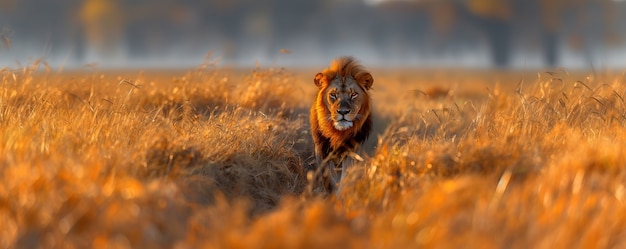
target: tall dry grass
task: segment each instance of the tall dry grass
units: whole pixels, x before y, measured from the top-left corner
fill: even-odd
[[[626,86],[622,75],[572,75],[562,72],[521,77],[519,72],[507,73],[458,71],[455,75],[447,72],[373,71],[376,80],[373,95],[377,129],[365,151],[371,151],[365,162],[351,171],[338,195],[323,199],[300,196],[306,185],[303,168],[313,162],[307,114],[315,89],[308,74],[292,73],[283,69],[231,70],[208,66],[186,72],[43,72],[35,65],[26,69],[1,71],[0,108],[0,247],[31,248],[81,247],[198,248],[346,248],[463,247],[482,248],[623,247],[626,222],[624,153],[626,133]]]

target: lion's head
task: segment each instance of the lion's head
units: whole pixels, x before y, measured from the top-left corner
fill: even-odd
[[[368,117],[370,111],[368,90],[372,88],[373,80],[371,74],[364,70],[355,60],[350,57],[342,57],[332,62],[331,67],[316,75],[314,81],[319,90],[317,98],[320,109],[317,114],[320,122],[331,122],[334,129],[338,131],[345,131],[353,128],[358,130],[363,121]]]

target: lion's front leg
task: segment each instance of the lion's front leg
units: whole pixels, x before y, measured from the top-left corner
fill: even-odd
[[[337,168],[335,169],[339,172],[336,183],[339,184],[341,180],[345,178],[348,170],[355,164],[355,161],[363,161],[363,159],[356,153],[353,151],[357,151],[360,145],[354,141],[347,144],[334,152],[338,155],[336,155],[336,162]]]
[[[346,164],[345,162],[347,158],[348,154],[346,151],[340,150],[336,150],[329,154],[327,158],[324,161],[324,166],[328,169],[330,181],[336,189],[339,186],[341,181],[345,175],[346,168]]]
[[[327,194],[334,192],[337,188],[341,180],[342,174],[342,169],[343,161],[345,157],[343,153],[338,154],[337,151],[332,151],[318,164],[314,172],[309,172],[307,177],[309,182],[309,192],[314,193],[316,189],[322,187]]]
[[[308,190],[309,194],[314,194],[320,191],[320,189],[327,193],[332,193],[336,188],[336,183],[338,175],[335,170],[335,163],[332,159],[333,152],[325,157],[322,156],[324,155],[323,150],[319,154],[317,146],[316,148],[316,164],[314,170],[307,172]]]
[[[330,174],[329,175],[331,182],[336,186],[334,187],[338,186],[342,178],[343,161],[330,161],[327,165]]]
[[[312,195],[316,193],[319,193],[321,188],[326,194],[331,193],[336,189],[336,185],[333,179],[333,172],[332,168],[334,164],[331,162],[325,160],[319,165],[318,165],[315,171],[310,171],[307,175],[308,184],[308,188],[307,192]]]

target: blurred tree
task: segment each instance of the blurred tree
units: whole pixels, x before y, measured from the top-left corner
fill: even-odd
[[[80,9],[79,20],[82,25],[87,43],[89,52],[94,53],[94,56],[101,58],[111,58],[119,54],[114,51],[118,51],[120,47],[119,43],[122,39],[123,32],[126,21],[126,16],[123,8],[117,0],[85,0]]]
[[[616,29],[617,13],[614,0],[442,0],[421,1],[413,0],[431,13],[430,17],[434,26],[441,34],[445,34],[454,29],[455,24],[463,23],[472,25],[482,32],[487,41],[493,64],[499,67],[505,67],[509,65],[516,25],[521,22],[537,24],[536,28],[539,32],[544,58],[547,65],[554,66],[558,60],[558,44],[564,30],[569,29],[574,34],[570,40],[570,44],[579,49],[588,57],[592,54],[591,50],[600,43],[617,44],[621,39]],[[567,16],[573,16],[573,20],[564,21]],[[388,0],[385,2],[393,2],[396,0]]]
[[[538,0],[541,24],[540,31],[541,29],[541,39],[543,47],[543,51],[544,59],[549,66],[554,66],[557,64],[558,56],[558,42],[559,30],[563,27],[562,20],[562,11],[565,7],[565,0]]]
[[[194,38],[199,38],[193,34],[200,32],[199,28],[202,24],[202,19],[197,17],[203,16],[208,9],[209,3],[189,0],[174,1],[170,0],[85,0],[80,9],[78,18],[82,28],[89,51],[97,58],[107,58],[127,56],[138,58],[148,56],[163,56],[167,51],[166,49],[182,51],[195,42]],[[219,20],[210,20],[214,22],[219,22]],[[229,20],[225,18],[225,23]]]
[[[190,45],[186,41],[191,40],[195,30],[198,24],[195,18],[204,6],[200,3],[192,3],[188,0],[173,1],[169,0],[134,0],[125,2],[126,21],[124,34],[125,44],[128,48],[129,54],[134,57],[144,57],[150,55],[157,56],[161,56],[165,53],[164,48],[168,48],[171,50],[185,50],[180,47]]]
[[[467,9],[472,13],[477,16],[478,16],[490,19],[503,20],[509,20],[512,16],[512,12],[511,7],[509,1],[505,0],[468,0]]]
[[[511,43],[511,31],[512,27],[511,21],[513,14],[512,7],[509,1],[505,0],[469,0],[467,4],[468,12],[475,23],[484,31],[489,43],[492,60],[495,65],[499,67],[507,67],[510,61]]]
[[[288,48],[296,37],[301,34],[311,30],[311,26],[309,24],[323,11],[322,7],[323,1],[315,0],[302,0],[298,1],[288,0],[270,0],[268,1],[271,20],[270,25],[273,31],[270,38],[270,42],[268,50],[270,57],[274,57],[281,49]]]
[[[617,21],[618,16],[616,2],[612,0],[573,0],[570,2],[565,2],[570,9],[569,18],[565,21],[573,25],[570,32],[572,33],[569,37],[569,46],[582,52],[586,60],[593,65],[597,62],[594,58],[594,54],[603,53],[602,48],[607,45],[612,46],[621,42],[621,38],[618,32]],[[543,0],[545,3],[547,5],[548,0]]]

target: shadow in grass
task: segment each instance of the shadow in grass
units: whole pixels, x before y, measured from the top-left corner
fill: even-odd
[[[373,127],[369,137],[362,146],[362,153],[365,154],[361,156],[373,157],[375,153],[380,140],[387,129],[392,122],[391,118],[387,116],[383,115],[376,115],[376,113],[373,113]]]
[[[192,146],[188,147],[163,139],[159,140],[152,145],[145,157],[146,165],[140,173],[147,179],[166,178],[176,182],[189,202],[199,205],[214,205],[218,195],[223,196],[230,201],[244,200],[249,203],[249,214],[255,215],[267,212],[275,208],[284,196],[298,196],[303,192],[306,185],[306,177],[303,171],[303,166],[308,158],[312,158],[312,146],[309,140],[304,138],[309,134],[301,134],[294,138],[301,141],[293,144],[289,149],[269,147],[251,151],[238,151],[212,158],[204,151]]]

